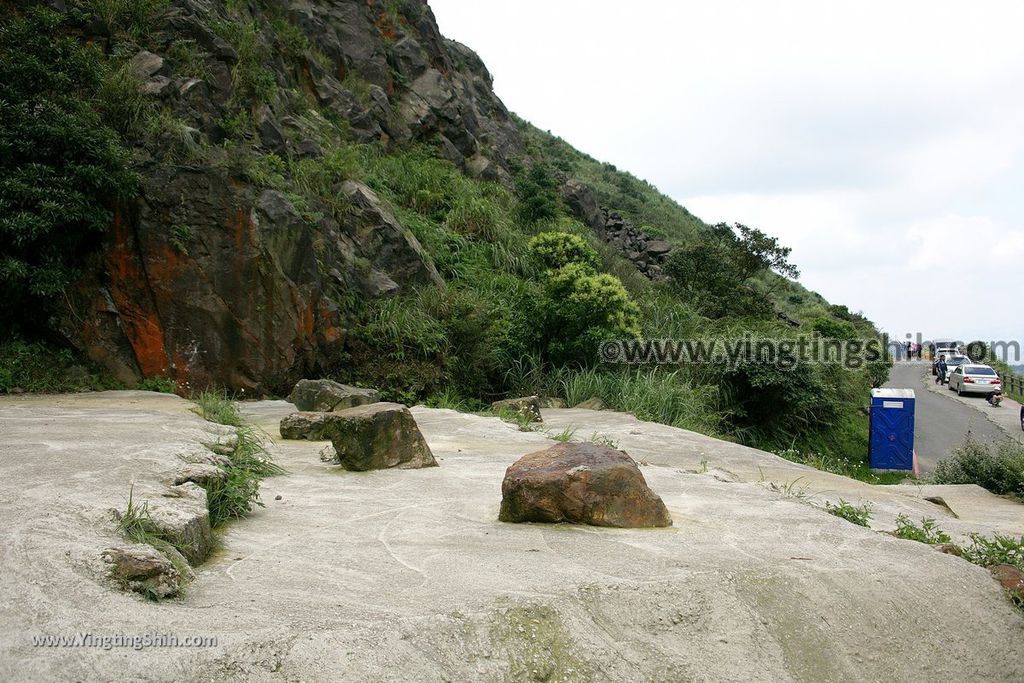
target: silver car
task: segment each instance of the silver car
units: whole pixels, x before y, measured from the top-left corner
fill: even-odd
[[[948,388],[957,392],[961,396],[967,393],[990,394],[997,391],[1001,391],[1001,380],[995,370],[987,365],[967,364],[961,364],[949,373]]]

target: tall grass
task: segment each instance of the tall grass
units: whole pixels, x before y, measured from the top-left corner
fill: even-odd
[[[208,421],[235,427],[237,437],[231,453],[226,456],[229,462],[223,468],[225,472],[225,477],[206,484],[207,499],[211,525],[215,528],[232,519],[240,518],[251,511],[254,505],[263,507],[259,497],[260,480],[267,477],[283,474],[284,470],[272,461],[258,432],[251,425],[247,425],[238,410],[237,404],[224,393],[204,392],[194,399],[196,406],[195,411]]]
[[[682,370],[667,371],[656,369],[629,369],[621,371],[604,371],[597,369],[562,369],[555,373],[553,384],[557,394],[571,406],[593,397],[598,397],[611,409],[635,414],[637,418],[712,435],[722,436],[722,417],[717,404],[717,394],[714,387],[692,385]]]

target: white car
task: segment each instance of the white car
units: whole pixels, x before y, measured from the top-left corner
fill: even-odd
[[[970,358],[965,355],[947,355],[945,361],[947,366],[946,375],[946,383],[950,382],[951,374],[956,368],[964,365],[971,364]]]
[[[948,359],[957,356],[961,355],[958,349],[954,347],[941,347],[936,349],[932,357],[932,375],[934,376],[938,375],[936,366],[939,358],[944,356]]]
[[[1001,391],[1001,380],[994,369],[986,365],[973,364],[967,363],[958,366],[949,373],[948,388],[957,392],[961,396],[967,393],[990,394],[997,391]]]

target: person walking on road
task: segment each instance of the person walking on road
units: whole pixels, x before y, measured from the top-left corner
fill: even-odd
[[[937,373],[936,376],[936,383],[943,384],[944,385],[947,371],[947,365],[945,359],[945,354],[939,356],[936,366]]]
[[[913,354],[913,349],[911,341],[906,341],[906,360],[908,361],[912,360]]]

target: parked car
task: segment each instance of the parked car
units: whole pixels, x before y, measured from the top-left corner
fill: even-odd
[[[939,354],[941,355],[945,355],[945,360],[947,367],[946,381],[948,382],[950,373],[958,366],[971,362],[967,356],[953,352],[948,354]],[[933,375],[938,375],[937,367],[939,355],[937,356],[932,366]]]
[[[959,365],[949,373],[948,388],[955,391],[961,396],[967,393],[989,394],[1001,390],[1001,380],[994,369],[986,365],[968,364]]]
[[[962,355],[956,347],[941,347],[936,349],[932,357],[932,375],[935,376],[938,374],[937,369],[937,364],[940,357],[945,356],[948,364],[949,358]],[[950,367],[947,372],[952,369]]]

